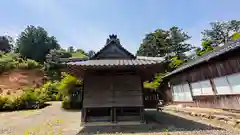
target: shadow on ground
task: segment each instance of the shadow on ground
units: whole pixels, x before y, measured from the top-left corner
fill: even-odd
[[[89,127],[85,127],[76,135],[89,134],[110,134],[118,132],[119,133],[144,133],[163,132],[170,131],[168,132],[175,131],[190,131],[209,130],[224,130],[219,128],[218,128],[200,123],[190,120],[185,119],[177,116],[162,112],[152,111],[146,111],[146,118],[148,122],[148,124],[139,125],[131,126],[99,126]]]

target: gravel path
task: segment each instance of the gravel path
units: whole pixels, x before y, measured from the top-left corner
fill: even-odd
[[[168,113],[161,113],[154,111],[147,111],[149,119],[154,119],[152,118],[156,117],[161,121],[150,121],[148,125],[134,126],[105,127],[80,127],[80,111],[65,111],[61,109],[61,102],[53,102],[52,105],[40,110],[35,110],[4,113],[0,113],[0,135],[80,135],[91,134],[89,135],[98,134],[111,134],[118,135],[116,134],[127,135],[135,134],[140,135],[202,135],[236,135],[240,134],[235,131],[231,130],[226,130],[213,127],[208,124],[201,121],[195,122],[190,118],[185,119],[177,116],[171,115]]]

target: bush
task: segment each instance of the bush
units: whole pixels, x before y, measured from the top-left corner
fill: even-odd
[[[16,53],[5,53],[5,54],[1,52],[0,53],[0,73],[16,68],[25,69],[29,69],[40,68],[41,66],[40,64],[33,60],[27,59],[26,60],[21,58],[20,59],[20,55]]]
[[[63,95],[69,95],[69,91],[75,86],[78,85],[82,85],[82,81],[81,81],[75,77],[65,73],[63,74],[63,78],[60,82],[57,88]]]
[[[37,62],[33,60],[29,59],[27,59],[26,62],[28,66],[28,69],[33,69],[41,67],[41,65]]]
[[[66,109],[70,109],[71,108],[70,104],[69,97],[68,98],[67,96],[63,98],[62,104],[62,108]]]
[[[28,88],[24,89],[22,94],[18,96],[8,95],[0,95],[0,110],[10,110],[31,109],[40,108],[45,105],[43,104],[47,101],[58,101],[62,100],[62,106],[64,109],[79,108],[81,103],[77,102],[74,103],[70,101],[70,93],[69,91],[76,85],[80,85],[83,83],[76,78],[70,75],[64,73],[62,81],[49,81],[46,83],[41,87],[36,89],[32,88]]]
[[[44,94],[43,94],[38,90],[36,88],[36,90],[29,88],[27,90],[26,88],[20,96],[4,95],[0,95],[0,110],[4,110],[2,111],[9,110],[13,110],[30,109],[34,109],[43,107],[45,104],[46,99]]]
[[[18,68],[21,69],[31,69],[40,68],[41,67],[40,64],[33,60],[28,59],[26,60],[22,61],[24,60],[19,60],[18,64]]]
[[[55,81],[54,82],[50,81],[49,81],[46,83],[40,88],[42,93],[44,93],[46,97],[46,100],[51,101],[57,101],[61,100],[61,94],[57,88],[57,85],[59,85],[59,82]]]

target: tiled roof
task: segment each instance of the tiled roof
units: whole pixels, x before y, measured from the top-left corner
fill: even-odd
[[[127,66],[144,65],[149,65],[161,63],[161,61],[148,60],[132,59],[128,59],[124,60],[120,59],[112,59],[108,60],[104,59],[99,59],[101,60],[91,60],[75,62],[69,62],[66,64],[71,65],[76,65],[89,67],[104,66],[108,66],[106,67],[113,66]]]
[[[173,71],[169,73],[164,77],[166,77],[170,76],[179,72],[185,70],[189,68],[197,65],[201,63],[209,61],[209,60],[217,57],[228,52],[233,50],[238,49],[240,48],[240,41],[232,41],[222,46],[217,48],[212,52],[206,54],[200,57],[188,62],[185,64],[181,66]]]
[[[86,58],[60,58],[60,62],[72,62],[81,61],[88,60],[87,56]]]
[[[151,57],[141,56],[137,56],[137,59],[148,60],[160,61],[164,61],[166,59],[163,57]]]

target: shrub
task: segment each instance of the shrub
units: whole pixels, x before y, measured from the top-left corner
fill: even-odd
[[[28,69],[33,69],[41,67],[41,65],[37,62],[33,60],[29,59],[27,59],[26,62],[28,66]]]
[[[60,82],[57,88],[63,95],[68,95],[70,90],[71,89],[75,86],[78,85],[82,85],[82,82],[78,79],[75,77],[65,73],[63,74],[63,78]]]
[[[57,89],[57,85],[59,85],[59,82],[55,81],[54,82],[50,81],[49,81],[46,83],[40,88],[42,93],[44,93],[46,97],[46,100],[50,101],[54,101],[61,100],[61,96],[59,96],[60,94],[59,90]]]
[[[71,108],[70,104],[69,97],[68,98],[67,96],[63,98],[62,104],[62,108],[66,109],[70,109]]]
[[[31,69],[40,68],[41,67],[40,64],[33,60],[28,59],[26,60],[20,60],[19,58],[18,63],[18,64],[17,68],[22,69]]]
[[[0,52],[0,73],[16,68],[25,69],[29,69],[40,68],[41,66],[40,64],[33,60],[27,59],[26,60],[21,58],[20,59],[20,55],[16,53],[4,53]]]
[[[0,95],[0,110],[13,110],[30,109],[34,109],[39,108],[43,106],[46,100],[45,95],[41,93],[38,89],[35,90],[31,88],[26,88],[20,96],[5,95]]]

